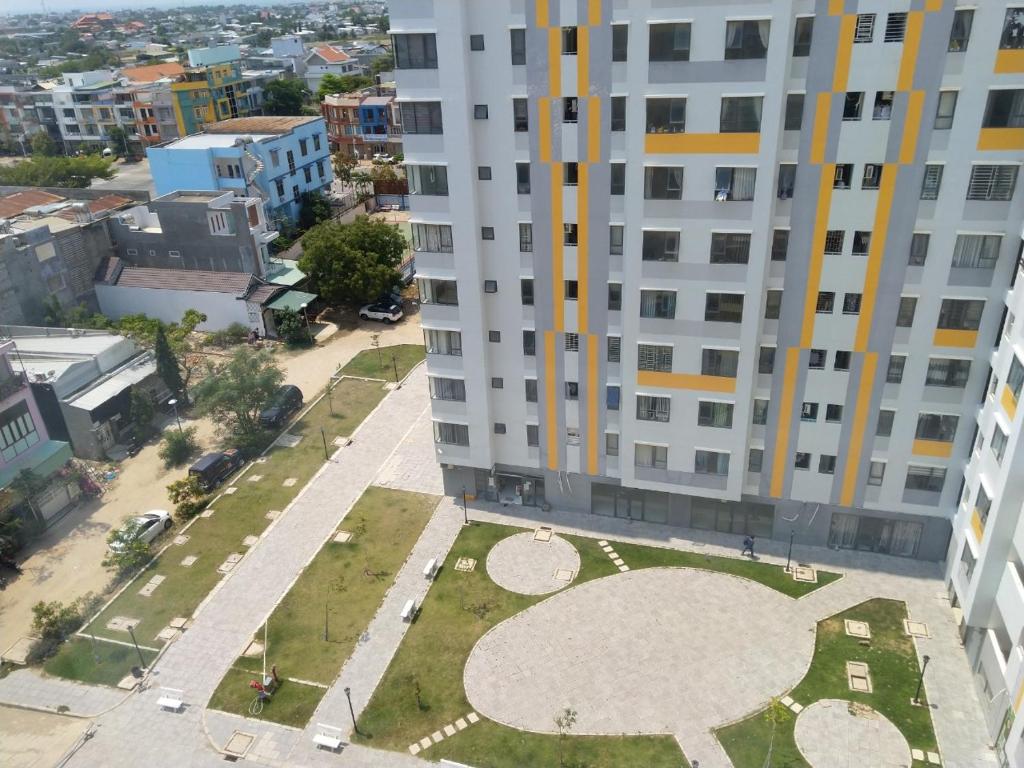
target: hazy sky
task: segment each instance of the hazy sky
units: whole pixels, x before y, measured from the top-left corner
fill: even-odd
[[[129,0],[0,0],[0,12],[14,12],[18,14],[40,13],[45,11],[70,11],[75,10],[87,12],[153,7],[164,8],[206,4],[211,5],[216,4],[210,0],[145,0],[141,2]],[[269,5],[257,0],[232,0],[229,4]],[[14,7],[4,7],[9,5]]]

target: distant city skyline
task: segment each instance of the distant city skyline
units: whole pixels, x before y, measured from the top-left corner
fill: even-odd
[[[281,0],[281,2],[268,3],[257,0],[236,0],[230,3],[212,4],[204,0],[166,0],[162,2],[150,2],[144,7],[140,8],[129,0],[113,0],[109,2],[84,3],[77,0],[30,0],[26,7],[22,7],[9,15],[15,16],[30,15],[51,12],[71,12],[92,13],[106,11],[120,11],[131,10],[140,12],[151,9],[161,9],[205,5],[211,7],[228,7],[236,5],[258,5],[265,6],[298,4],[301,0]],[[342,5],[347,3],[338,2]]]

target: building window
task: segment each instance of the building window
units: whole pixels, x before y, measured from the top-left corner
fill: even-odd
[[[621,311],[622,287],[621,283],[608,283],[608,311]]]
[[[436,377],[436,376],[428,377],[430,395],[432,399],[448,401],[455,401],[464,402],[466,398],[465,382],[461,379]]]
[[[26,451],[39,442],[39,435],[26,400],[21,400],[0,414],[0,455],[6,463],[12,460]]]
[[[764,399],[755,399],[753,402],[752,417],[752,423],[755,425],[766,425],[769,405],[769,401]]]
[[[681,196],[683,181],[683,167],[676,167],[647,166],[644,170],[644,198],[651,200],[681,200]]]
[[[989,270],[994,269],[998,260],[1002,235],[972,235],[958,234],[953,253],[952,267],[957,268],[984,269]]]
[[[919,414],[915,435],[915,439],[943,442],[953,442],[958,424],[958,416],[942,414],[923,413]]]
[[[867,480],[867,485],[872,486],[881,486],[883,482],[885,473],[886,466],[886,462],[872,460],[869,465],[869,470]]]
[[[564,349],[568,352],[579,352],[579,334],[574,332],[566,332],[564,335]]]
[[[820,370],[824,370],[827,362],[827,350],[823,349],[813,348],[809,350],[808,361],[808,365],[809,369]]]
[[[307,166],[303,169],[304,173],[304,177],[305,183],[310,184],[312,181],[312,173],[311,168]]]
[[[624,246],[624,225],[610,225],[609,240],[610,255],[622,255]]]
[[[761,346],[759,349],[758,364],[758,374],[772,374],[774,369],[774,362],[777,349],[773,346]]]
[[[717,167],[715,181],[715,201],[753,201],[756,178],[756,168],[748,167]]]
[[[578,280],[564,280],[564,298],[567,300],[578,300]]]
[[[673,347],[668,345],[658,345],[639,343],[638,348],[638,359],[637,364],[638,370],[645,371],[672,372]]]
[[[862,112],[864,97],[864,92],[847,92],[844,99],[843,120],[848,121],[860,120]]]
[[[828,474],[830,475],[835,473],[836,460],[836,456],[823,454],[819,456],[819,466],[818,471],[822,474]]]
[[[990,446],[997,462],[1001,464],[1005,451],[1008,440],[1008,436],[996,423],[993,430]]]
[[[917,297],[901,296],[898,308],[896,323],[896,327],[912,327],[913,322],[916,311]]]
[[[501,435],[506,434],[506,423],[501,423],[495,422],[493,425],[494,434]]]
[[[819,291],[817,296],[816,305],[816,313],[821,314],[830,314],[834,311],[835,297],[835,293],[830,291]]]
[[[536,379],[524,379],[525,391],[525,398],[526,402],[538,402],[538,383]]]
[[[612,62],[623,62],[627,61],[628,44],[628,24],[614,24],[611,26],[612,32]]]
[[[851,355],[851,351],[840,350],[835,352],[834,365],[834,370],[841,371],[848,371],[850,367]]]
[[[824,253],[829,254],[838,255],[842,254],[845,234],[844,230],[827,230],[824,243]]]
[[[638,394],[636,400],[636,419],[642,421],[647,421],[668,422],[670,419],[670,398]]]
[[[749,255],[751,235],[747,233],[734,233],[712,232],[711,237],[710,264],[747,264],[749,260]]]
[[[830,403],[826,405],[826,413],[825,418],[826,422],[842,422],[843,405],[839,404]]]
[[[735,378],[737,374],[739,352],[734,350],[703,348],[701,358],[701,375]]]
[[[894,12],[887,15],[886,26],[884,34],[884,42],[902,42],[904,39],[907,21],[907,12]]]
[[[913,233],[910,250],[909,261],[909,266],[923,266],[926,262],[930,238],[929,233]]]
[[[782,300],[783,291],[779,290],[768,290],[766,293],[766,298],[764,319],[773,320],[779,319]]]
[[[879,188],[882,175],[884,168],[883,164],[865,164],[862,179],[862,184],[861,188],[867,190],[874,190]]]
[[[457,282],[453,280],[448,280],[421,278],[419,284],[420,301],[425,304],[435,304],[457,306],[458,302]]]
[[[300,155],[303,157],[307,156],[308,152],[308,143],[306,138],[299,139]]]
[[[690,51],[691,23],[660,23],[649,25],[649,61],[654,62],[688,61]]]
[[[578,246],[578,225],[574,223],[563,224],[563,244],[569,246]]]
[[[488,181],[492,180],[492,170],[490,166],[478,166],[478,180],[484,181]]]
[[[485,50],[485,46],[484,35],[480,34],[470,34],[470,51],[481,51]]]
[[[392,34],[395,66],[398,69],[437,69],[436,36],[432,32],[422,34]]]
[[[906,355],[891,354],[889,358],[886,377],[886,383],[900,384],[903,378],[906,360]]]
[[[424,340],[427,354],[433,354],[457,356],[461,356],[462,352],[461,343],[461,334],[457,331],[448,331],[428,329],[424,329]]]
[[[562,164],[563,178],[563,186],[577,186],[579,177],[579,164],[576,162],[565,162]]]
[[[747,471],[753,473],[759,473],[762,471],[763,457],[763,449],[759,448],[750,448],[748,456],[748,462]]]
[[[612,363],[619,363],[621,359],[621,336],[607,336],[607,362]]]
[[[949,42],[948,50],[951,52],[964,52],[967,50],[973,21],[974,9],[956,9],[954,13]]]
[[[495,239],[495,232],[493,227],[485,226],[481,228],[481,239],[487,241],[491,241]]]
[[[534,305],[534,282],[532,278],[523,278],[520,280],[521,286],[521,300],[523,305],[530,306]]]
[[[967,359],[930,358],[926,376],[926,386],[932,386],[962,388],[966,386],[969,377],[971,366],[971,360]]]
[[[617,457],[619,454],[619,434],[616,433],[609,432],[605,434],[606,441],[605,454],[610,457]]]
[[[763,96],[723,96],[721,100],[720,119],[720,132],[725,133],[737,132],[744,133],[756,133],[760,130]]]
[[[561,28],[561,53],[564,55],[576,55],[578,48],[578,36],[577,27],[573,26],[566,26]]]
[[[412,134],[443,134],[442,109],[440,101],[418,101],[416,102],[404,102],[399,105],[400,118],[403,133]]]
[[[848,189],[852,188],[853,169],[853,164],[837,164],[834,171],[833,186],[834,189]]]
[[[411,223],[411,229],[413,250],[417,252],[428,252],[449,253],[453,252],[452,229],[450,225],[440,225],[417,223]]]
[[[501,331],[490,330],[488,333],[488,338],[489,342],[494,343],[500,343],[501,339]]]
[[[484,120],[488,119],[488,106],[485,104],[478,104],[474,106],[474,119],[479,120]]]
[[[314,146],[314,152],[319,152],[321,148],[321,133],[315,133],[312,137],[313,142]]]
[[[1000,49],[1007,50],[1017,50],[1024,49],[1024,8],[1018,7],[1008,7],[1006,13],[1004,20],[1003,31],[1000,40]]]
[[[926,164],[920,199],[925,200],[937,200],[942,180],[944,166],[941,164]]]
[[[526,30],[521,28],[510,29],[510,39],[511,65],[526,65]]]
[[[891,436],[895,415],[895,411],[886,409],[880,409],[876,429],[876,436],[883,437],[887,437]]]
[[[668,448],[665,446],[659,446],[641,443],[635,443],[635,450],[634,465],[637,467],[646,468],[665,469],[667,466],[667,456]]]
[[[1021,395],[1022,385],[1024,385],[1024,365],[1014,356],[1012,360],[1005,384],[1011,391],[1015,399],[1019,400]]]
[[[527,424],[526,427],[527,443],[528,447],[535,447],[539,446],[539,425],[535,424]]]
[[[523,338],[523,352],[525,356],[535,356],[536,345],[535,344],[535,330],[525,330],[522,332]]]
[[[810,468],[811,454],[807,452],[795,452],[794,467],[797,469],[807,470]]]
[[[973,165],[968,186],[967,200],[994,201],[1009,201],[1013,197],[1019,166],[1015,165]],[[1024,19],[1024,9],[1022,9],[1022,19]]]
[[[698,417],[697,422],[699,426],[718,428],[731,428],[733,423],[733,417],[734,405],[730,403],[714,401],[699,401],[698,406]]]
[[[706,294],[704,319],[708,322],[719,322],[738,323],[742,322],[742,317],[744,298],[744,294],[710,292]]]
[[[946,130],[951,129],[954,117],[958,96],[958,91],[954,90],[944,90],[939,92],[939,96],[934,126],[935,130]]]
[[[514,132],[527,132],[529,129],[528,104],[528,100],[524,98],[513,98],[513,114]]]
[[[854,43],[870,43],[873,39],[873,33],[875,21],[875,14],[858,14],[856,18],[856,23],[854,33]]]
[[[819,404],[815,402],[803,402],[801,407],[800,420],[808,422],[816,422],[818,416]]]
[[[852,243],[852,255],[867,255],[870,248],[871,232],[863,231],[855,231]]]
[[[805,94],[801,93],[789,93],[787,97],[785,109],[784,126],[784,130],[791,131],[798,131],[801,129],[805,98]]]
[[[491,389],[503,389],[503,378],[499,377],[491,377]]]
[[[741,59],[766,59],[770,33],[770,20],[762,19],[760,20],[749,20],[727,21],[725,51],[724,55],[726,60]]]
[[[777,197],[784,200],[793,198],[794,192],[797,169],[797,164],[793,163],[783,163],[779,165],[779,170],[777,188]]]
[[[626,131],[626,96],[610,96],[611,106],[611,121],[610,130],[614,132]]]
[[[563,105],[563,123],[578,123],[578,97],[563,97],[562,101]]]
[[[410,194],[448,196],[447,167],[442,165],[406,165],[406,172],[409,183]]]
[[[574,401],[579,399],[579,387],[578,382],[565,381],[565,387],[564,385],[565,399]]]
[[[989,91],[987,102],[982,125],[983,128],[1019,128],[1024,127],[1024,89],[999,89]]]
[[[675,319],[676,292],[661,290],[641,290],[640,311],[641,318]]]
[[[894,95],[894,91],[876,91],[873,112],[873,120],[889,120],[891,117]]]
[[[493,280],[484,280],[483,288],[485,293],[497,293],[498,289],[497,281]]]
[[[985,302],[979,299],[971,300],[943,299],[940,309],[937,328],[942,329],[975,331],[979,328]]]
[[[856,315],[860,313],[862,298],[862,293],[845,293],[843,303],[843,314],[852,315]]]
[[[619,162],[613,162],[609,164],[610,170],[610,194],[617,196],[624,195],[626,175],[626,164]]]
[[[698,474],[705,474],[723,476],[728,475],[730,455],[728,453],[697,449],[695,452],[695,464],[694,471]]]
[[[517,194],[529,194],[531,189],[530,178],[530,163],[515,162],[516,171],[517,189]]]
[[[643,234],[642,261],[677,262],[679,257],[679,245],[680,233],[676,231],[659,231],[645,230]]]
[[[800,57],[805,57],[809,56],[812,40],[814,16],[807,16],[805,17],[797,17],[795,24],[793,49],[792,54],[793,58]]]
[[[905,489],[925,491],[940,494],[943,488],[946,474],[946,468],[923,466],[909,465],[905,482]]]
[[[460,424],[455,424],[435,421],[433,424],[435,443],[441,444],[465,446],[469,446],[469,434],[468,425]]]
[[[519,225],[519,248],[520,252],[532,252],[532,223],[521,222]]]
[[[279,180],[275,180],[275,188],[277,195],[279,199],[284,199],[284,186],[282,180],[278,179]]]
[[[770,257],[772,261],[785,261],[787,255],[790,230],[786,229],[774,229]]]

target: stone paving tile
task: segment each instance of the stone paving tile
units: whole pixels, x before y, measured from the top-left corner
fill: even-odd
[[[125,698],[126,692],[103,686],[93,686],[53,677],[43,677],[33,668],[15,669],[0,681],[0,703],[53,711],[63,706],[68,707],[68,713],[81,716],[95,716],[116,706]]]
[[[443,478],[437,459],[431,423],[431,414],[428,408],[420,416],[407,437],[391,457],[387,460],[374,480],[373,484],[392,488],[436,495],[443,495]],[[417,386],[411,381],[404,386]]]
[[[556,535],[546,542],[535,541],[532,531],[511,535],[497,543],[488,553],[485,564],[489,576],[499,587],[522,594],[534,595],[549,594],[565,587],[580,566],[579,553],[569,541]],[[568,579],[558,579],[556,574],[560,569],[569,573]]]
[[[877,712],[871,717],[851,715],[848,701],[823,700],[810,705],[796,720],[794,727],[795,741],[801,752],[814,768],[854,768],[858,765],[896,766],[911,764],[911,750],[902,734],[893,723]]]

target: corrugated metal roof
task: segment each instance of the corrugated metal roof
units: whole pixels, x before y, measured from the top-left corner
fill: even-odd
[[[38,190],[27,190],[0,197],[0,218],[9,218],[20,214],[30,208],[42,205],[49,205],[63,201],[65,198]]]
[[[67,401],[67,405],[87,411],[91,411],[115,397],[129,387],[144,380],[157,372],[155,359],[148,357],[139,362],[119,371],[97,385],[77,396]]]

